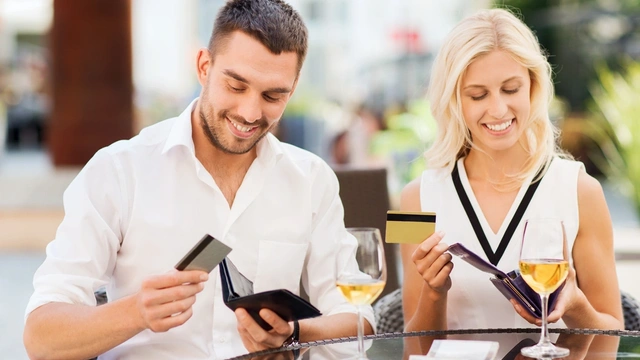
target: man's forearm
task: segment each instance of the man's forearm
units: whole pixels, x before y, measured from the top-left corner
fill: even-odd
[[[342,337],[348,337],[357,335],[357,314],[349,313],[341,313],[332,315],[318,317],[311,319],[300,321],[300,342],[304,342],[328,339]],[[363,319],[364,323],[364,334],[369,335],[374,333],[372,326],[366,319]]]
[[[42,306],[31,313],[27,320],[24,333],[24,339],[25,347],[31,359],[78,359],[85,360],[101,354],[113,348],[134,336],[144,329],[142,323],[138,320],[135,297],[127,297],[117,301],[96,307],[61,303],[50,303]]]

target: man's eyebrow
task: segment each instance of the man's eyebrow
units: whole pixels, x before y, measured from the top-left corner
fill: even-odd
[[[279,88],[272,88],[265,91],[267,93],[277,93],[284,94],[289,93],[291,92],[291,88],[277,87]]]
[[[222,73],[236,80],[244,83],[249,84],[249,81],[234,71],[229,69],[226,69],[222,71]]]
[[[234,71],[229,69],[224,69],[222,73],[240,82],[250,85],[250,82],[242,76]],[[268,93],[273,93],[286,94],[291,92],[293,88],[281,87],[276,87],[274,88],[270,88],[263,92]]]

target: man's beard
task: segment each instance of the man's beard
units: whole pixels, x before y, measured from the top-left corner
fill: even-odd
[[[221,110],[213,120],[201,108],[200,113],[200,124],[204,133],[214,147],[227,154],[240,155],[244,154],[252,150],[256,145],[268,132],[264,130],[267,121],[264,117],[256,121],[253,125],[249,124],[243,119],[229,115],[228,110]],[[232,119],[241,124],[249,126],[258,126],[257,131],[262,131],[264,132],[245,148],[237,149],[232,148],[223,144],[220,134],[227,122],[227,118]],[[249,143],[250,139],[242,140],[232,137],[231,142],[236,141],[240,143]]]

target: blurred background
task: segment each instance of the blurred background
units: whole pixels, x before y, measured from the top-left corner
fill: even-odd
[[[640,267],[640,0],[450,0],[446,1],[410,0],[290,0],[306,21],[310,32],[310,47],[298,87],[275,134],[282,140],[314,152],[336,167],[386,167],[392,204],[403,185],[420,174],[424,167],[421,154],[433,138],[435,125],[424,97],[432,60],[448,31],[462,18],[480,8],[509,7],[520,13],[548,52],[555,70],[556,95],[551,118],[563,130],[562,143],[603,185],[613,220],[620,287],[640,299],[640,284],[632,279]],[[207,44],[214,18],[222,0],[0,0],[0,325],[0,353],[3,359],[27,359],[22,343],[23,311],[32,291],[31,276],[44,258],[44,251],[63,216],[62,193],[84,163],[100,148],[138,133],[141,128],[180,113],[200,91],[194,72],[196,50]]]

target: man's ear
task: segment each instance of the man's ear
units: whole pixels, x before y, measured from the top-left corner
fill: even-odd
[[[197,74],[198,80],[201,86],[204,87],[207,81],[208,76],[210,71],[213,59],[211,54],[207,48],[199,48],[196,59],[197,65]]]

